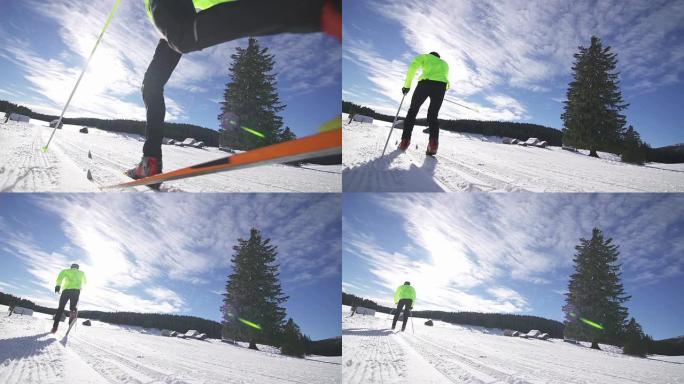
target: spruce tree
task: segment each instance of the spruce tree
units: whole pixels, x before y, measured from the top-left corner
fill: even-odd
[[[289,318],[284,328],[281,349],[281,353],[285,355],[299,357],[304,357],[306,350],[306,342],[307,340],[300,330],[299,326],[294,322],[292,318]]]
[[[573,79],[570,83],[566,95],[567,99],[564,103],[564,113],[560,116],[564,123],[563,134],[563,144],[589,149],[590,156],[598,157],[597,150],[617,150],[626,122],[625,116],[620,113],[629,106],[623,101],[619,85],[616,54],[611,52],[609,47],[602,48],[601,40],[597,37],[592,35],[590,48],[586,48],[582,46],[578,47],[579,51],[574,55],[575,61],[573,67]]]
[[[621,159],[622,161],[636,164],[643,165],[646,159],[646,149],[645,145],[641,140],[639,133],[630,125],[625,131],[623,135],[622,144]]]
[[[576,253],[573,259],[575,266],[575,272],[571,275],[566,296],[566,305],[573,308],[573,316],[568,318],[564,331],[566,337],[591,341],[592,348],[599,349],[598,343],[602,342],[620,345],[627,316],[627,309],[621,305],[631,298],[626,295],[621,280],[618,246],[614,245],[611,238],[605,239],[601,229],[593,228],[591,239],[580,238],[580,244],[575,247]],[[602,329],[590,325],[585,320],[599,324]]]
[[[288,136],[283,136],[283,119],[278,115],[286,106],[281,103],[277,92],[276,75],[273,71],[275,63],[274,55],[270,54],[268,48],[261,48],[257,40],[249,37],[247,48],[237,47],[235,53],[231,56],[232,62],[229,68],[230,79],[225,88],[218,119],[221,123],[221,145],[237,149],[248,149],[268,145],[290,139],[295,136],[288,130]],[[239,126],[231,126],[225,123],[224,114],[233,114],[239,116]],[[239,128],[240,125],[263,134],[263,138]]]
[[[650,338],[644,334],[642,328],[633,317],[632,317],[626,326],[625,331],[625,337],[623,349],[623,353],[626,354],[643,357],[646,355]]]
[[[277,247],[271,244],[270,239],[264,239],[258,229],[252,227],[249,239],[238,239],[238,244],[232,248],[235,252],[231,260],[232,264],[232,273],[228,276],[224,298],[224,304],[222,308],[224,329],[223,334],[237,340],[249,340],[249,348],[256,349],[257,342],[273,345],[277,345],[282,334],[284,321],[286,314],[285,309],[280,305],[287,301],[288,297],[283,294],[279,280],[279,265],[275,264],[277,255]]]

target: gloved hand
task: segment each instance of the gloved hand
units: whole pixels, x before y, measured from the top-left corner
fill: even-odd
[[[55,288],[55,293],[59,293],[60,292],[60,288],[62,288],[58,285],[56,285]]]
[[[405,95],[409,92],[410,88],[407,88],[403,87],[402,89],[402,93]]]

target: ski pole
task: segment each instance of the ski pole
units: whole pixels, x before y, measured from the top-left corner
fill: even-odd
[[[69,97],[53,130],[46,145],[42,148],[44,152],[47,152],[50,143],[56,131],[61,125],[65,111],[66,111],[85,72],[93,56],[95,51],[99,44],[113,17],[117,10],[121,0],[116,0],[114,5],[111,11],[91,52],[82,71],[73,88]]]
[[[480,112],[479,109],[475,108],[472,108],[457,102],[450,100],[446,98],[444,98],[444,101],[446,101],[462,107],[478,113]]]
[[[410,313],[410,316],[412,328],[412,334],[415,334],[414,330],[414,326],[413,319],[412,311],[408,312]]]
[[[385,152],[391,136],[393,130],[397,120],[398,116],[399,113],[403,104],[406,94],[404,94],[401,100],[400,105],[398,109],[391,127],[382,153],[382,156],[384,156]]]

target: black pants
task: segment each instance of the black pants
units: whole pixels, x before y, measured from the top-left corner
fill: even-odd
[[[398,301],[393,320],[392,325],[392,329],[395,329],[399,316],[399,315],[404,307],[404,314],[403,318],[402,331],[404,331],[406,327],[407,323],[409,310],[412,308],[412,299],[402,299]]]
[[[196,51],[225,42],[249,36],[253,37],[285,33],[304,33],[321,31],[321,11],[325,0],[241,0],[220,4],[196,14],[192,0],[150,0],[150,6],[155,25],[164,37],[159,41],[153,58],[145,74],[142,87],[143,100],[146,108],[146,141],[143,148],[143,156],[161,157],[165,109],[163,89],[177,65],[183,53]]]
[[[63,311],[68,300],[70,303],[70,311],[76,311],[80,293],[80,289],[67,289],[63,290],[61,295],[58,308],[54,318],[53,328],[56,328],[61,319]]]
[[[404,123],[402,139],[410,139],[417,115],[420,108],[429,96],[430,101],[427,118],[429,129],[429,137],[437,142],[439,135],[439,129],[438,114],[444,98],[446,90],[446,83],[432,80],[420,80],[413,94],[408,112]]]

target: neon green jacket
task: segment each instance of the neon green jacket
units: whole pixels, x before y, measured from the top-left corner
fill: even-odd
[[[83,271],[73,268],[65,269],[60,272],[57,278],[56,285],[61,287],[62,290],[71,289],[81,289],[82,285],[86,283],[86,277]]]
[[[236,0],[193,0],[193,3],[196,10],[204,10],[212,7],[219,4],[234,1]],[[153,19],[149,2],[151,0],[144,0],[145,8],[147,12],[149,18],[153,21]]]
[[[431,54],[423,54],[417,56],[412,62],[409,67],[403,88],[410,88],[416,71],[420,68],[422,72],[419,80],[431,80],[443,82],[447,84],[447,90],[449,87],[448,75],[449,69],[448,64],[443,60]]]
[[[408,285],[400,285],[396,290],[394,294],[394,304],[398,303],[399,300],[404,299],[411,299],[414,305],[416,298],[416,294],[415,290],[412,286]]]

